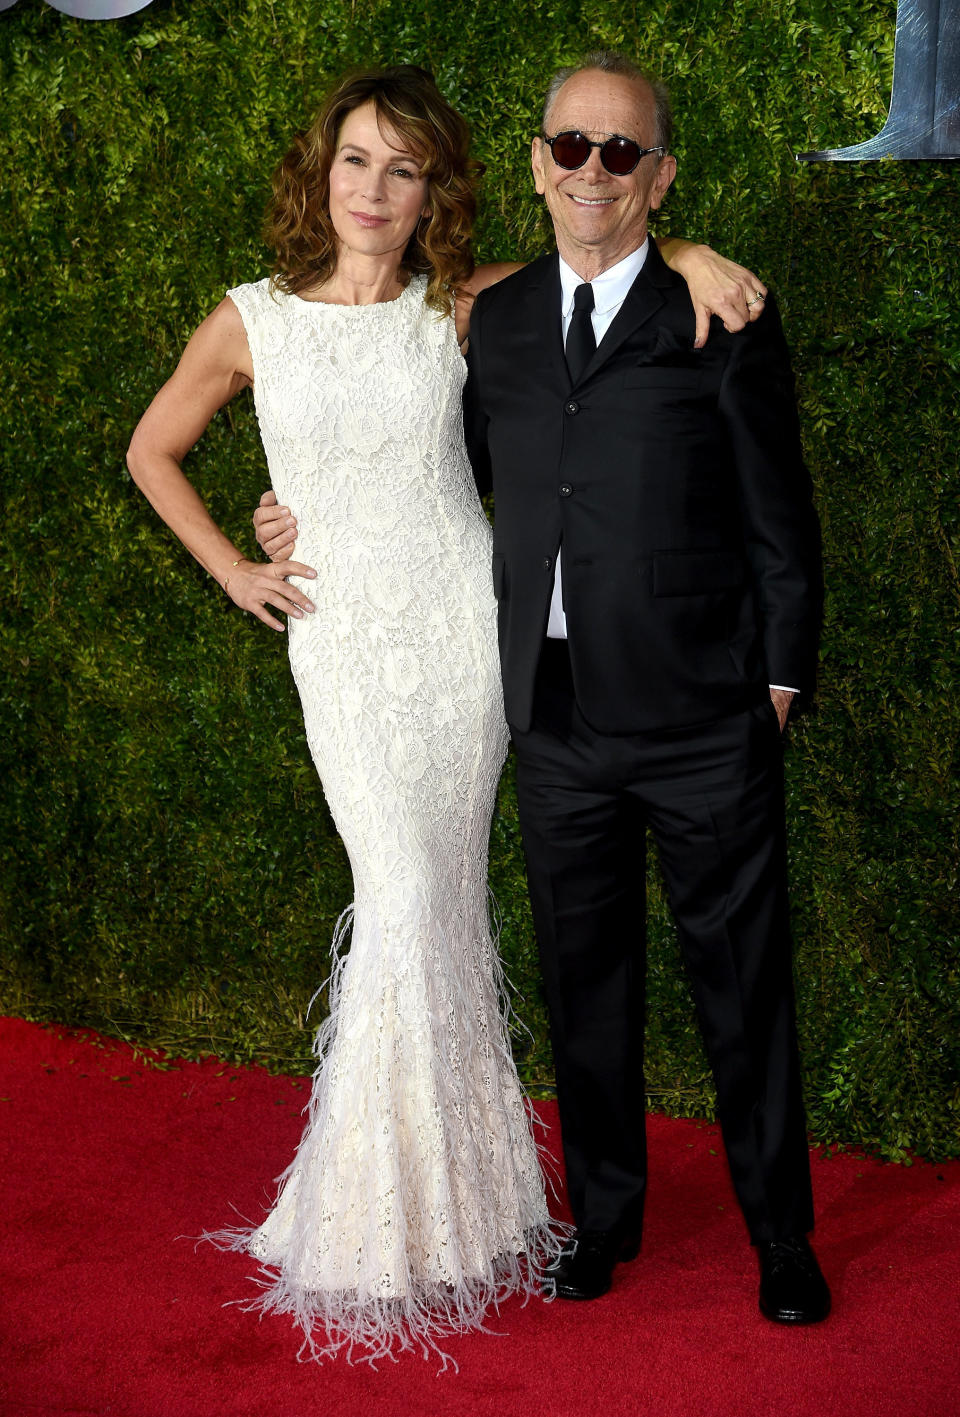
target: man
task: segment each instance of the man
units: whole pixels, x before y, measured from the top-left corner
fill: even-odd
[[[805,1237],[814,1223],[795,1031],[787,919],[780,735],[794,694],[812,689],[819,613],[819,536],[802,459],[788,358],[774,304],[741,335],[714,328],[704,350],[695,348],[695,320],[683,281],[669,273],[647,233],[647,211],[659,206],[675,174],[666,94],[621,57],[602,52],[553,80],[532,152],[533,177],[553,220],[558,250],[480,294],[472,315],[465,423],[475,474],[495,494],[494,570],[506,710],[517,755],[518,803],[552,1033],[568,1186],[578,1234],[548,1278],[559,1298],[593,1299],[608,1291],[616,1264],[638,1254],[646,1180],[643,1059],[643,861],[647,826],[655,837],[716,1083],[719,1113],[734,1185],[761,1265],[760,1308],[773,1321],[802,1324],[826,1317],[831,1297]],[[257,537],[271,551],[278,527],[260,516]]]
[[[506,709],[517,757],[518,803],[553,1038],[567,1177],[578,1240],[554,1268],[556,1294],[586,1300],[607,1291],[615,1263],[638,1252],[646,1175],[642,1056],[643,981],[641,871],[646,826],[656,841],[716,1083],[720,1119],[735,1188],[761,1262],[761,1309],[777,1322],[812,1322],[827,1316],[830,1295],[805,1236],[814,1222],[795,1033],[786,898],[780,735],[793,695],[812,690],[819,614],[819,535],[801,452],[788,358],[774,304],[740,335],[715,328],[704,350],[694,350],[694,317],[682,282],[668,271],[647,234],[647,211],[659,206],[675,174],[665,93],[617,56],[600,53],[554,80],[532,152],[533,175],[554,224],[558,250],[479,295],[471,323],[466,425],[475,473],[491,473],[495,504],[494,569]]]

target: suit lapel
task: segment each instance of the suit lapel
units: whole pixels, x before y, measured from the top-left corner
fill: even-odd
[[[647,257],[617,314],[579,380],[580,385],[603,365],[632,334],[661,310],[665,303],[665,292],[675,283],[652,238]],[[570,388],[571,383],[563,348],[561,306],[561,291],[558,255],[541,258],[525,297],[525,310],[528,327],[539,332],[539,347],[543,353],[543,366],[552,385]]]
[[[554,254],[543,259],[526,296],[526,315],[531,328],[538,330],[540,348],[543,353],[543,362],[550,385],[569,387],[570,380],[563,349],[560,276],[558,255]]]
[[[660,254],[652,237],[647,257],[617,314],[600,343],[595,354],[584,370],[579,382],[582,383],[601,367],[632,334],[655,315],[665,304],[664,290],[670,288],[673,282],[668,269]],[[557,282],[559,287],[559,267],[557,267]]]

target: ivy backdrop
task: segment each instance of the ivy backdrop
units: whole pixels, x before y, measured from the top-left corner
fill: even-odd
[[[229,286],[269,269],[259,234],[271,167],[335,75],[354,63],[407,60],[426,64],[471,123],[486,172],[478,256],[532,258],[550,239],[528,177],[526,150],[552,69],[596,45],[621,47],[670,79],[678,120],[679,177],[660,220],[675,232],[705,239],[757,269],[778,291],[795,355],[806,445],[825,531],[828,591],[820,703],[791,733],[787,757],[797,981],[811,1127],[820,1140],[870,1146],[889,1156],[958,1154],[958,646],[960,611],[956,380],[960,358],[956,235],[959,168],[946,162],[797,166],[792,152],[854,142],[879,130],[889,102],[896,0],[513,0],[160,0],[123,22],[85,23],[27,0],[0,15],[0,458],[3,468],[2,740],[0,1008],[29,1017],[84,1024],[174,1049],[309,1068],[308,1000],[325,973],[332,923],[350,896],[349,872],[307,753],[282,639],[233,609],[154,517],[123,469],[128,434],[193,328]],[[653,875],[649,976],[649,1088],[653,1106],[707,1115],[712,1094],[675,945]],[[548,1086],[551,1074],[508,768],[492,838],[492,882],[503,914],[502,949],[519,997],[516,1056],[528,1082]],[[266,481],[251,405],[245,396],[222,413],[188,465],[225,528],[250,548],[249,514]]]

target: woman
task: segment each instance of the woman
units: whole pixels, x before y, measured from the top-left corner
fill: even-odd
[[[308,742],[353,868],[356,901],[338,928],[335,949],[353,921],[350,956],[335,963],[306,1131],[264,1224],[224,1238],[265,1265],[261,1308],[295,1315],[314,1357],[360,1346],[369,1358],[414,1345],[436,1350],[440,1337],[481,1327],[488,1307],[512,1292],[535,1292],[541,1267],[557,1252],[562,1228],[551,1221],[505,1024],[500,969],[486,914],[486,852],[495,791],[506,749],[489,570],[489,530],[475,491],[461,434],[462,342],[473,294],[511,267],[473,269],[469,240],[474,211],[468,131],[423,70],[404,66],[343,81],[278,169],[270,227],[279,258],[274,279],[235,288],[200,327],[135,432],[128,458],[131,473],[161,516],[237,604],[280,630],[270,608],[288,613],[290,660],[302,701]],[[250,563],[214,525],[179,465],[218,408],[251,385],[275,494],[300,512],[300,554],[317,571],[314,603],[303,592],[311,573],[303,562]]]

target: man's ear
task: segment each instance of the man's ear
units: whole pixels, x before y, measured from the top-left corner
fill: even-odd
[[[536,191],[539,195],[544,196],[546,184],[543,164],[545,144],[540,137],[536,136],[532,139],[531,152],[531,165]]]
[[[651,188],[650,205],[651,209],[655,210],[659,208],[669,187],[675,178],[677,169],[676,159],[672,154],[668,154],[661,159]]]

